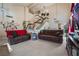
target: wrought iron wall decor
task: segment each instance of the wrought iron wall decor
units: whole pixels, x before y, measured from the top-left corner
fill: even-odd
[[[12,30],[17,29],[17,26],[15,24],[13,19],[11,22],[5,22],[7,23],[1,22],[0,23],[3,27],[5,30],[9,30],[7,29]]]

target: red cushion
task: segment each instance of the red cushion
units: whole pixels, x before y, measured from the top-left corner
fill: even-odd
[[[12,36],[14,35],[12,35],[13,31],[17,31],[15,32],[20,36],[28,34],[27,33],[27,31],[25,30],[15,30],[11,31],[6,31],[7,35],[7,37]]]
[[[7,37],[11,36],[12,35],[12,31],[6,31],[7,35]]]
[[[25,30],[16,30],[16,33],[20,36],[28,34],[27,33],[27,31]]]

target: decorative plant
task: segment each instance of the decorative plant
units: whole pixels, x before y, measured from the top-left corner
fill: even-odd
[[[9,28],[13,30],[13,29],[17,29],[17,27],[14,23],[14,20],[10,21],[12,22],[5,22],[8,24],[6,24],[2,22],[0,23],[3,27],[4,29],[8,30]]]
[[[23,21],[23,29],[26,29],[26,21]]]
[[[55,17],[54,22],[56,22],[58,25],[58,29],[61,29],[61,24],[58,19],[57,21]]]

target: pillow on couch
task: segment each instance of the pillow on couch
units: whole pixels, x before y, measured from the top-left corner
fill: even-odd
[[[12,36],[13,34],[13,38],[14,38],[18,37],[18,33],[17,35],[16,31],[13,31]]]

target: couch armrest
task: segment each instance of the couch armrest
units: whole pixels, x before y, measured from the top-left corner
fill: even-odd
[[[7,36],[9,39],[12,39],[13,37],[14,36],[11,35]]]

